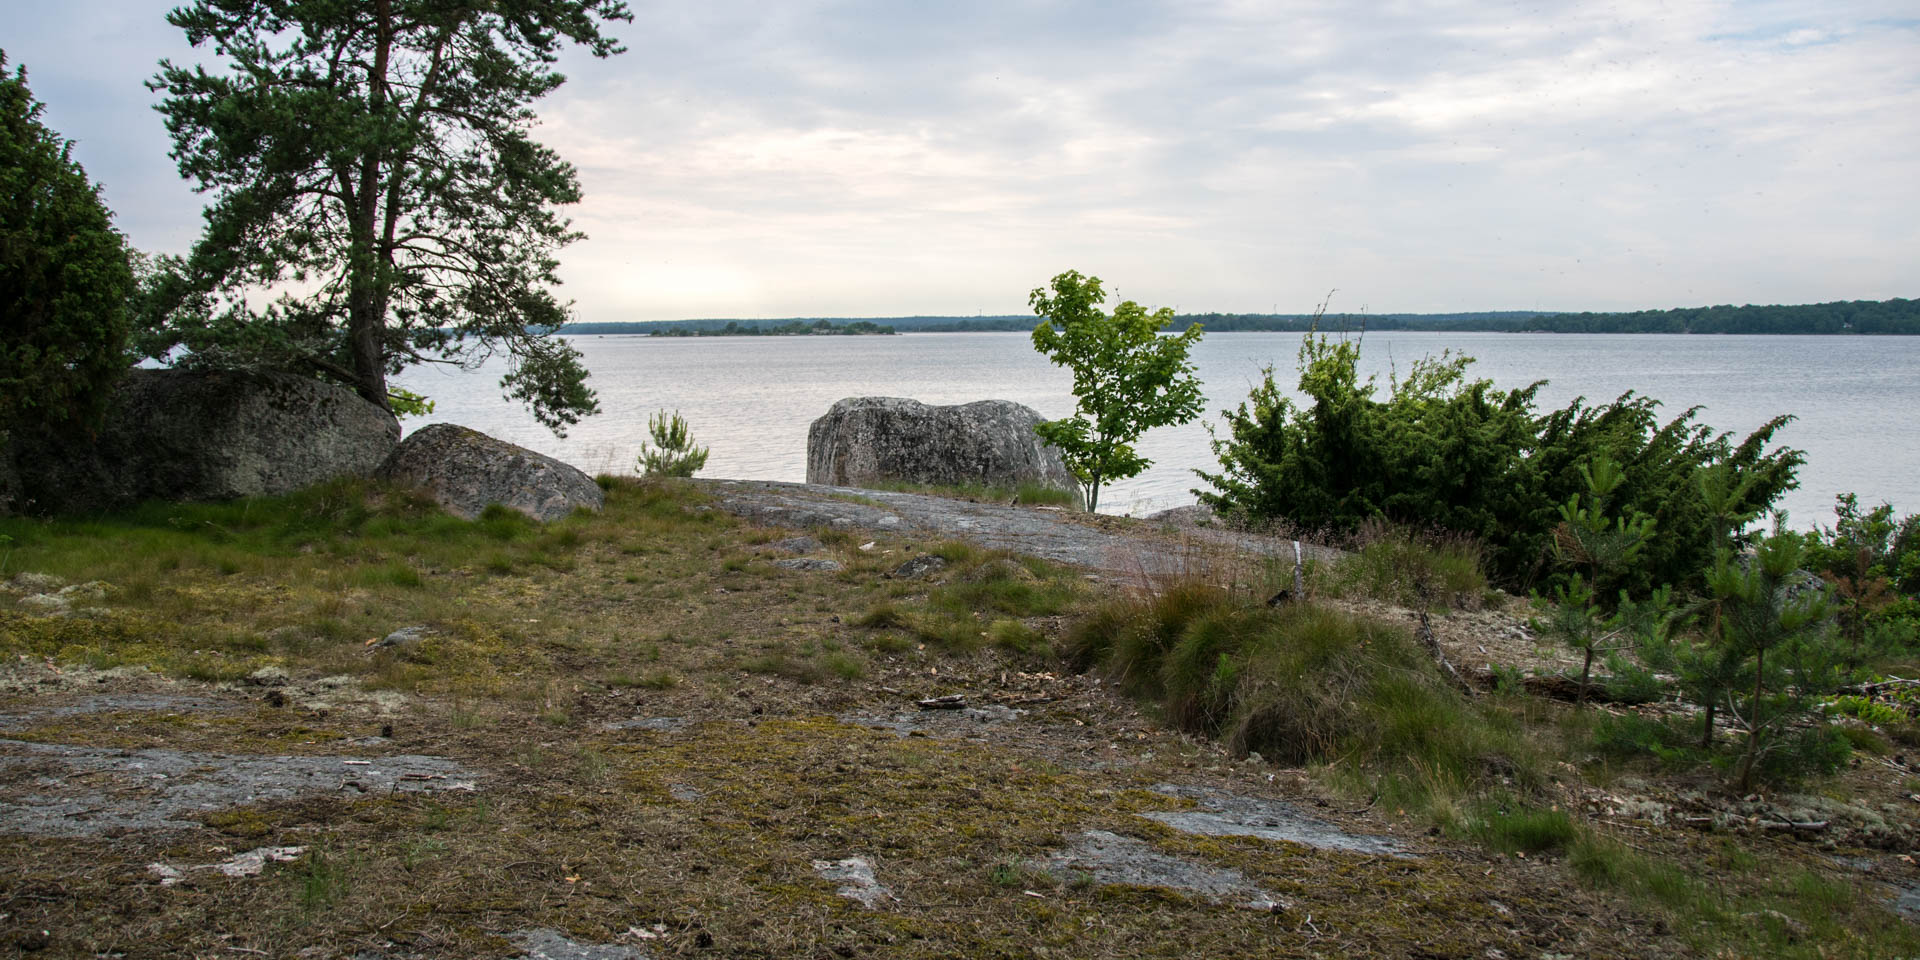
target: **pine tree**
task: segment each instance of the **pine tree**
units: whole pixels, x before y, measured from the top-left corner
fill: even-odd
[[[553,208],[581,199],[574,169],[529,136],[533,102],[564,82],[552,65],[566,42],[605,58],[623,49],[600,30],[602,22],[632,19],[621,0],[366,0],[199,0],[168,15],[196,47],[210,47],[231,64],[224,74],[165,62],[151,86],[168,94],[161,104],[181,174],[213,194],[203,237],[187,259],[169,263],[169,278],[152,302],[162,333],[144,346],[156,357],[185,346],[188,364],[297,368],[350,385],[371,402],[392,407],[388,376],[423,361],[474,364],[502,352],[510,364],[501,387],[557,433],[598,408],[576,350],[553,334],[569,317],[554,293],[557,248],[581,237]]]

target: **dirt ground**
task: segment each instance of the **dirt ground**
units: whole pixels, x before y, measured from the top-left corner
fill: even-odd
[[[1566,855],[1504,855],[1444,834],[1429,819],[1330,789],[1316,771],[1282,768],[1174,730],[1095,675],[1074,674],[1046,655],[993,645],[944,648],[859,622],[863,610],[914,601],[943,575],[893,576],[934,539],[960,535],[995,548],[1036,544],[1089,591],[1121,589],[1178,533],[1028,513],[1011,534],[980,510],[950,507],[947,522],[896,505],[907,494],[860,493],[885,507],[836,498],[768,492],[757,510],[725,486],[655,547],[587,536],[568,570],[518,569],[483,580],[463,568],[428,569],[422,586],[351,600],[340,638],[231,641],[264,665],[227,678],[193,679],[136,665],[95,666],[18,649],[0,666],[0,950],[47,957],[1137,957],[1160,956],[1552,958],[1705,955],[1656,903],[1581,883]],[[1847,891],[1839,916],[1896,923],[1920,882],[1911,854],[1920,789],[1900,755],[1861,764],[1819,795],[1725,798],[1703,785],[1565,772],[1553,799],[1653,861],[1688,865],[1698,884],[1753,885],[1754,857]],[[1436,636],[1455,662],[1556,669],[1566,661],[1531,636],[1523,609],[1505,606],[1436,617]],[[298,593],[276,574],[222,587],[248,599],[183,619],[187,645],[244,615],[249,638],[282,629]],[[105,613],[53,622],[21,608],[0,623],[23,636],[113,627],[112,593]],[[693,516],[712,507],[753,517],[758,525],[717,524]],[[383,631],[417,617],[427,641],[394,640]],[[1755,912],[1747,922],[1793,931],[1807,921]],[[1057,637],[1064,618],[1028,617],[1021,628]],[[791,555],[830,559],[836,568],[775,565]],[[771,548],[813,533],[813,547]],[[489,633],[460,624],[522,623]],[[1818,833],[1773,824],[1826,822]]]

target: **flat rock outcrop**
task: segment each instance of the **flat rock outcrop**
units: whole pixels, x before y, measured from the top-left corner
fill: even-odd
[[[11,455],[17,475],[14,507],[21,512],[68,513],[121,508],[149,499],[208,501],[282,494],[341,476],[371,474],[393,450],[401,435],[394,416],[345,388],[292,374],[139,369],[130,371],[117,387],[106,421],[96,435],[15,433]]]
[[[379,477],[424,488],[449,512],[473,520],[489,505],[497,503],[544,522],[562,518],[581,506],[597,511],[604,505],[604,495],[592,478],[569,464],[467,428],[451,424],[431,424],[406,437],[379,468]]]
[[[1033,428],[1044,420],[1033,409],[1005,400],[989,400],[953,406],[932,406],[910,399],[886,397],[856,397],[841,400],[809,427],[807,483],[862,487],[888,482],[936,485],[982,484],[1002,487],[1034,482],[1063,490],[1076,486],[1057,449],[1042,443]]]

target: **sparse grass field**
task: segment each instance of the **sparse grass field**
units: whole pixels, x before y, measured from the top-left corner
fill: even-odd
[[[205,810],[197,828],[56,839],[0,830],[0,947],[47,956],[514,957],[508,933],[540,927],[661,957],[1587,956],[1920,956],[1920,937],[1887,910],[1877,879],[1914,884],[1914,874],[1863,874],[1837,858],[1887,855],[1760,830],[1745,834],[1646,824],[1589,802],[1634,781],[1676,776],[1673,789],[1711,789],[1697,771],[1672,774],[1591,751],[1598,720],[1526,695],[1463,694],[1444,683],[1404,627],[1327,604],[1263,605],[1287,570],[1256,562],[1234,576],[1111,585],[1054,565],[955,543],[811,530],[841,571],[780,569],[764,545],[796,532],[751,528],[710,507],[691,485],[607,480],[608,509],[541,527],[505,510],[460,522],[406,491],[344,482],[278,500],[210,506],[154,505],[123,516],[77,521],[0,520],[6,569],[106,584],[98,612],[47,618],[0,592],[0,717],[18,716],[0,739],[243,756],[446,756],[480,773],[476,792],[331,794]],[[1354,830],[1393,836],[1419,856],[1404,860],[1330,852],[1251,838],[1188,835],[1135,815],[1193,805],[1152,788],[1168,782],[1287,800]],[[1160,887],[1103,884],[1038,865],[1085,829],[1143,838],[1160,852],[1235,871],[1288,904],[1260,914]],[[1471,561],[1390,545],[1343,568],[1316,569],[1314,591],[1446,608],[1485,591],[1484,579],[1407,571],[1475,569]],[[911,701],[948,694],[1027,712],[1018,722],[875,729],[860,718],[924,720]],[[159,886],[148,863],[204,864],[260,846],[303,846],[300,858],[248,879],[197,871],[178,887]],[[838,896],[811,861],[868,857],[894,898],[871,911]],[[217,709],[49,711],[103,691],[204,697]],[[1908,783],[1862,768],[1820,790],[1899,806]],[[32,786],[37,767],[0,767],[0,801]],[[921,580],[888,575],[921,552],[947,564]],[[424,638],[388,648],[379,639],[413,625]]]

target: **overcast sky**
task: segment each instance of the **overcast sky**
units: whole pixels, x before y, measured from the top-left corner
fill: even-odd
[[[692,0],[635,4],[636,21],[612,30],[631,50],[611,60],[568,57],[569,84],[540,104],[540,138],[578,166],[587,198],[571,215],[589,237],[563,251],[565,290],[582,320],[1025,313],[1027,291],[1067,268],[1101,276],[1121,296],[1185,311],[1306,312],[1333,287],[1335,310],[1629,309],[1722,303],[1790,303],[1920,296],[1920,22],[1913,0],[1563,4],[985,0],[963,3]],[[160,58],[203,59],[163,19],[168,3],[128,0],[6,1],[0,43],[103,190],[120,226],[141,249],[183,252],[198,233],[201,201],[175,173],[147,80]]]

